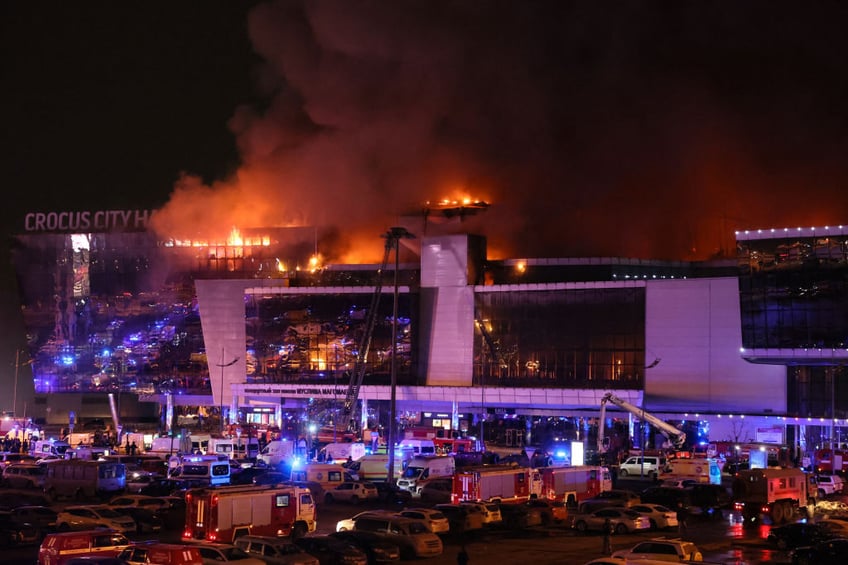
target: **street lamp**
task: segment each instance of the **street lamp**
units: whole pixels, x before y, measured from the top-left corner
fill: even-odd
[[[224,363],[224,349],[222,346],[221,353],[221,363],[216,365],[221,368],[220,402],[220,432],[223,437],[224,434],[224,368],[234,365],[239,360],[238,356],[228,363]]]

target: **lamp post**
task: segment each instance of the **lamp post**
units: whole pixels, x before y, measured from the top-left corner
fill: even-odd
[[[239,359],[239,357],[235,357],[231,362],[224,363],[225,354],[223,346],[221,352],[221,363],[216,365],[221,368],[220,402],[220,432],[223,437],[224,431],[224,368],[234,365]]]
[[[397,375],[397,329],[399,284],[399,242],[400,238],[410,239],[415,237],[403,227],[392,227],[385,236],[393,245],[395,254],[395,264],[393,286],[392,342],[391,370],[390,417],[387,437],[388,473],[387,479],[390,483],[394,479],[395,455],[396,401]]]

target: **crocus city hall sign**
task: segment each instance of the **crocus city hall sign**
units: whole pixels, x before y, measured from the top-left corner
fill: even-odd
[[[36,212],[26,213],[24,220],[24,230],[29,233],[36,232],[70,232],[93,231],[101,232],[116,231],[135,231],[146,230],[153,214],[153,210],[101,210],[97,211]]]

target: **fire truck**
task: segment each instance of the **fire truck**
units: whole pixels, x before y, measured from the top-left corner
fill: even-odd
[[[540,472],[532,468],[508,465],[497,465],[457,470],[453,477],[453,484],[451,502],[456,503],[463,501],[486,501],[490,500],[509,501],[527,500],[534,495],[538,496],[542,489],[542,481]]]
[[[823,448],[815,451],[814,458],[815,469],[819,473],[829,474],[834,472],[834,466],[837,472],[841,471],[848,472],[848,452],[838,449]]]
[[[304,487],[280,485],[240,485],[191,489],[186,495],[186,511],[185,528],[181,538],[185,540],[203,540],[209,542],[231,543],[238,535],[256,535],[298,538],[316,529],[316,507],[310,490]]]
[[[541,474],[541,497],[552,500],[564,502],[568,505],[575,507],[584,499],[593,498],[601,492],[612,489],[609,472],[606,468],[595,466],[561,466],[535,469]]]
[[[733,484],[734,508],[742,513],[745,524],[759,523],[765,516],[769,518],[774,525],[793,521],[796,511],[806,512],[808,497],[815,492],[815,485],[810,482],[812,476],[797,468],[779,468],[773,467],[742,470],[736,474]]]

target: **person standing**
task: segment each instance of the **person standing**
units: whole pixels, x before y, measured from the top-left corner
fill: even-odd
[[[465,546],[463,543],[457,555],[457,565],[468,565],[469,560],[469,556]]]
[[[603,545],[602,552],[604,556],[608,556],[612,555],[612,550],[611,539],[612,531],[613,527],[610,519],[606,518],[604,523],[603,530]]]
[[[681,535],[686,533],[688,526],[687,519],[688,521],[688,513],[686,508],[682,502],[678,502],[677,510],[676,515],[678,522],[678,531]]]

